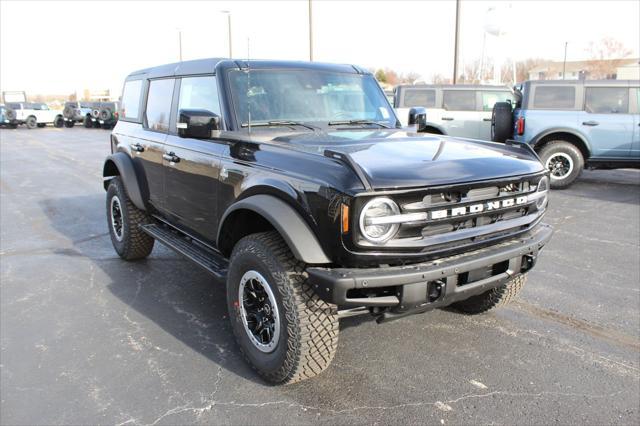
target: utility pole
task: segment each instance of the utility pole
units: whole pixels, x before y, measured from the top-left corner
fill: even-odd
[[[564,81],[566,72],[566,67],[567,51],[568,41],[565,41],[564,55],[563,68],[563,76],[562,78]]]
[[[460,12],[460,0],[456,0],[456,5],[455,28],[454,51],[453,77],[452,81],[455,85],[457,80],[458,64],[459,40],[459,34]]]
[[[179,61],[182,62],[182,45],[181,30],[178,30],[179,46]]]
[[[229,54],[229,58],[233,58],[232,49],[232,41],[231,20],[231,12],[226,10],[219,12],[227,15],[228,33],[228,42]]]
[[[308,7],[309,29],[309,60],[313,62],[313,36],[312,15],[312,0],[308,0]]]

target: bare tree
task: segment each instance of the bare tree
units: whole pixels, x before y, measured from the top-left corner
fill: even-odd
[[[590,78],[594,79],[611,78],[615,75],[616,69],[624,63],[624,58],[626,58],[631,54],[631,50],[625,47],[623,43],[608,36],[596,43],[590,43],[589,51],[591,58],[587,63],[586,67]]]
[[[436,74],[432,74],[430,79],[433,85],[434,84],[451,84],[451,79],[446,77],[439,73],[434,73]]]

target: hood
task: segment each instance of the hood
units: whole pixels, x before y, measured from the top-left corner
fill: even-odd
[[[280,136],[271,139],[271,143],[284,144],[291,148],[322,155],[328,150],[346,154],[358,165],[374,189],[390,189],[464,183],[530,174],[542,171],[543,167],[536,155],[525,147],[513,146],[497,143],[396,130],[349,130],[324,133],[299,133]]]

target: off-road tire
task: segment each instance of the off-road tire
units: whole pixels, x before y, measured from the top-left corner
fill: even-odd
[[[93,127],[93,123],[89,115],[85,116],[85,117],[83,121],[83,124],[85,128],[91,128]]]
[[[101,125],[97,119],[96,121],[92,121],[92,124],[94,128],[101,128]]]
[[[115,250],[122,259],[129,260],[141,259],[147,257],[152,251],[154,244],[154,239],[143,231],[139,226],[151,223],[151,219],[147,213],[139,209],[132,203],[127,194],[119,175],[110,180],[107,192],[106,203],[106,214],[107,224],[112,242]],[[119,241],[115,234],[111,221],[111,199],[116,195],[120,202],[123,224],[122,239]]]
[[[491,125],[491,140],[495,142],[501,142],[503,143],[508,139],[513,137],[513,115],[511,102],[496,102],[492,110]]]
[[[65,121],[64,126],[67,128],[73,128],[75,125],[75,121],[73,120],[68,120],[70,121]]]
[[[65,122],[62,116],[59,116],[55,118],[53,124],[55,128],[61,128],[64,126]]]
[[[579,177],[583,170],[584,166],[584,158],[580,150],[575,145],[570,142],[562,140],[554,140],[545,144],[538,153],[542,163],[546,168],[549,159],[557,154],[565,154],[570,157],[573,162],[573,169],[566,177],[560,178],[554,177],[552,172],[550,176],[550,187],[553,189],[564,189],[568,187]]]
[[[38,125],[36,117],[32,116],[30,116],[26,119],[25,124],[28,129],[35,129],[37,126]]]
[[[516,298],[519,293],[526,283],[526,274],[521,274],[504,284],[479,295],[473,296],[470,298],[452,305],[453,308],[463,313],[470,315],[480,314],[499,307],[506,305]]]
[[[46,127],[46,123],[37,123],[37,127],[39,128],[43,128]]]
[[[338,324],[337,306],[322,301],[308,283],[305,265],[294,257],[287,245],[276,231],[248,235],[238,242],[232,251],[227,279],[227,299],[230,319],[236,340],[245,358],[258,374],[271,384],[289,384],[316,376],[326,369],[333,359],[337,346],[339,329]],[[274,349],[268,353],[262,352],[254,346],[245,330],[239,304],[243,302],[238,295],[241,277],[249,270],[257,271],[265,278],[275,297],[280,315],[280,337]]]

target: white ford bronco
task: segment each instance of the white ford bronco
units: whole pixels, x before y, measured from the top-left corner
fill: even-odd
[[[7,107],[8,107],[15,111],[17,123],[26,125],[30,129],[38,127],[44,127],[48,124],[52,124],[56,127],[61,127],[64,125],[64,121],[62,112],[58,110],[51,110],[45,103],[31,103],[21,102],[19,103],[7,103]]]

